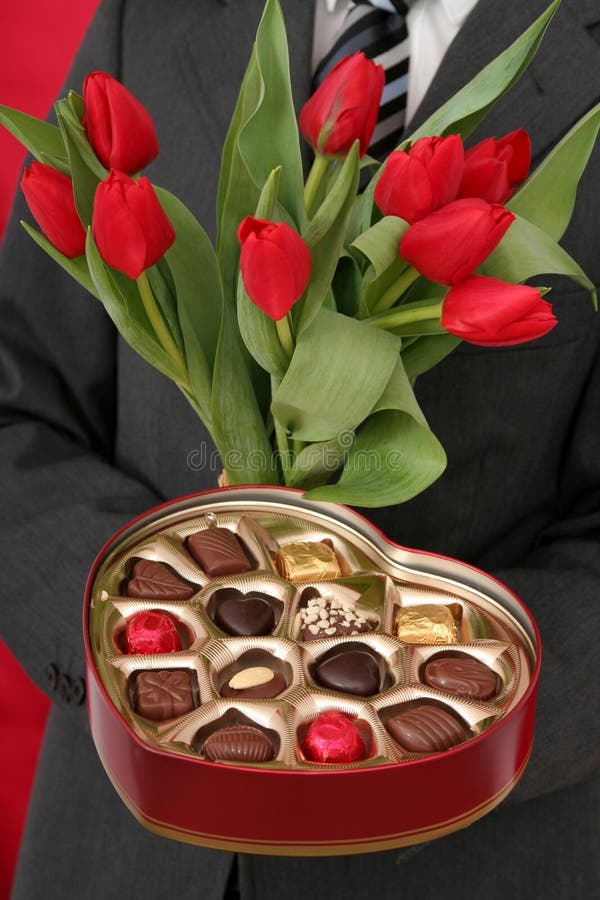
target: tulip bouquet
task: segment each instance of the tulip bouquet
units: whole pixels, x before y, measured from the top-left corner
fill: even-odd
[[[278,0],[267,0],[224,148],[217,202],[218,236],[215,247],[184,203],[138,174],[159,152],[151,116],[123,86],[103,72],[89,74],[81,96],[73,92],[56,104],[57,127],[2,106],[0,121],[25,144],[36,159],[23,175],[22,188],[41,232],[23,223],[34,240],[103,304],[124,339],[146,360],[176,383],[203,421],[218,448],[228,483],[283,484],[304,488],[312,498],[372,507],[400,503],[428,487],[444,470],[446,454],[422,414],[414,394],[414,382],[464,340],[489,347],[515,344],[542,336],[556,324],[545,290],[524,283],[543,273],[565,274],[595,292],[581,268],[557,243],[569,222],[577,186],[600,125],[600,107],[590,110],[536,170],[530,173],[530,141],[522,128],[497,140],[491,137],[465,151],[464,141],[497,99],[516,81],[534,54],[560,0],[554,1],[523,35],[397,148],[381,166],[367,156],[383,86],[383,70],[359,53],[340,61],[304,107],[297,123],[292,100],[284,23]],[[304,184],[299,133],[314,149],[314,162]],[[367,189],[359,191],[362,170],[373,170]]]

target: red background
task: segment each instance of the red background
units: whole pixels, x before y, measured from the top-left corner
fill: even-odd
[[[100,0],[28,0],[24,2],[0,0],[0,104],[20,109],[38,117],[46,117],[64,81],[73,56]],[[35,687],[4,644],[0,640],[0,720],[4,736],[0,743],[0,772],[12,774],[0,781],[0,900],[8,899],[38,753],[49,705],[47,698]],[[4,232],[25,154],[19,143],[0,126],[0,241]],[[68,85],[79,92],[82,85]]]

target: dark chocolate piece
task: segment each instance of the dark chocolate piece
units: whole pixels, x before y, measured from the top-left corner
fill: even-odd
[[[383,662],[379,654],[361,645],[352,644],[337,646],[323,655],[317,662],[314,669],[314,680],[323,687],[346,693],[365,697],[378,693],[382,688],[382,676]]]
[[[124,584],[124,590],[127,596],[137,598],[179,601],[189,600],[199,589],[180,578],[168,565],[161,562],[143,559],[135,559],[131,568],[129,577]]]
[[[351,636],[372,631],[377,627],[378,623],[376,619],[368,619],[356,611],[355,604],[345,599],[329,599],[318,596],[310,596],[305,605],[299,609],[300,623],[300,632],[299,639],[304,642],[332,637]]]
[[[273,743],[265,732],[256,727],[245,725],[233,725],[215,731],[204,740],[201,751],[205,757],[211,761],[224,761],[229,762],[252,763],[267,762],[275,757],[275,749]]]
[[[464,741],[468,735],[464,726],[449,712],[439,707],[427,703],[389,718],[385,723],[386,728],[395,741],[406,751],[418,753],[430,753],[444,751]]]
[[[245,594],[235,588],[221,588],[214,592],[209,603],[208,611],[216,625],[225,633],[235,636],[251,636],[268,635],[272,633],[277,623],[281,607],[280,601],[267,594],[256,591],[251,591]]]
[[[304,756],[311,761],[325,763],[351,763],[365,758],[367,754],[367,747],[360,730],[355,721],[350,716],[334,710],[320,713],[310,725],[301,746]]]
[[[229,529],[211,526],[203,530],[191,535],[187,538],[187,547],[190,553],[208,575],[212,577],[249,572],[255,568],[237,535]]]
[[[423,681],[430,686],[454,695],[481,700],[487,700],[498,692],[498,677],[490,668],[474,658],[445,656],[432,659],[425,665],[423,672]]]
[[[185,714],[198,706],[197,686],[192,680],[192,675],[189,671],[173,669],[140,671],[137,675],[133,687],[133,703],[135,711],[140,715],[155,721],[162,721]]]

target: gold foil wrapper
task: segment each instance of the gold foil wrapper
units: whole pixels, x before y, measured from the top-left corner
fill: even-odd
[[[342,572],[334,549],[325,542],[293,542],[280,547],[276,555],[275,562],[278,573],[284,578],[294,583],[321,580],[329,580],[342,577]]]
[[[394,625],[395,633],[399,640],[412,644],[455,644],[457,640],[457,627],[451,611],[447,606],[434,604],[425,604],[404,608],[400,608],[397,613]]]

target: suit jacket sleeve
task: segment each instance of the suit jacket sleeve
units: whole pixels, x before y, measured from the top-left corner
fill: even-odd
[[[157,503],[156,493],[113,465],[117,344],[115,331],[101,304],[75,284],[29,239],[17,221],[33,219],[20,198],[5,237],[0,273],[1,330],[0,335],[0,478],[1,492],[0,557],[2,561],[2,636],[38,684],[44,687],[44,671],[50,661],[75,679],[83,675],[83,651],[81,635],[82,590],[90,564],[106,539],[131,516]],[[81,86],[85,72],[99,68],[119,75],[121,0],[111,0],[102,4],[68,78],[68,86]]]

